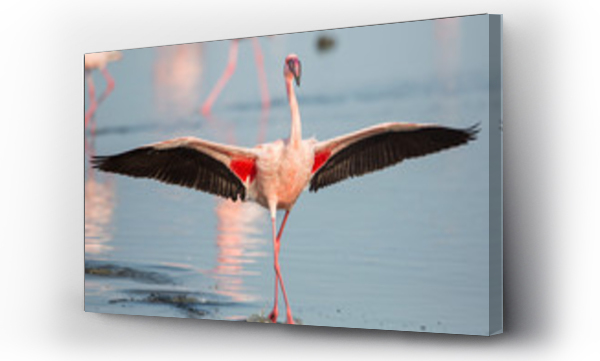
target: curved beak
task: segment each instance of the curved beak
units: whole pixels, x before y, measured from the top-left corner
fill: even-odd
[[[294,77],[295,80],[298,87],[300,86],[300,84],[301,74],[296,74],[295,70],[293,73]]]
[[[301,74],[301,66],[300,62],[296,59],[295,59],[293,60],[292,60],[287,63],[288,69],[292,74],[294,78],[297,85],[298,86],[300,86]]]

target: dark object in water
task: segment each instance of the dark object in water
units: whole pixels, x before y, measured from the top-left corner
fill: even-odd
[[[261,311],[261,314],[254,314],[249,316],[246,320],[246,322],[263,323],[273,323],[269,317],[264,315]],[[297,324],[301,325],[303,324],[302,320],[298,318],[294,318],[294,322]],[[276,322],[280,324],[282,323],[278,322]]]
[[[203,301],[195,297],[184,294],[152,293],[143,301],[150,303],[170,305],[175,307],[186,313],[189,318],[202,317],[206,316],[209,313],[205,310],[198,308],[198,306],[203,304]]]
[[[109,300],[110,304],[142,303],[151,304],[155,304],[175,307],[184,313],[188,318],[202,318],[211,313],[205,307],[218,304],[213,301],[209,301],[205,299],[197,294],[178,291],[152,291],[142,297],[121,298]],[[134,293],[144,293],[144,291],[140,292],[131,292]]]
[[[139,282],[157,284],[173,284],[174,282],[167,276],[158,272],[138,270],[128,267],[124,267],[112,264],[105,264],[87,263],[86,261],[85,270],[85,274],[104,277],[121,278],[128,278]]]
[[[327,52],[331,50],[335,47],[336,43],[336,39],[328,35],[320,35],[317,40],[317,48],[319,52]]]

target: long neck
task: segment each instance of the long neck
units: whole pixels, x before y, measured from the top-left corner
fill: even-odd
[[[300,116],[297,99],[296,98],[293,83],[293,79],[289,78],[286,81],[286,86],[290,108],[292,121],[290,137],[290,142],[292,145],[296,145],[300,143],[302,139],[301,128],[301,123]]]

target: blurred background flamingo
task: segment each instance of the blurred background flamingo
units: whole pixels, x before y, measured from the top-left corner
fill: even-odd
[[[201,85],[204,81],[204,57],[205,45],[200,43],[157,47],[153,73],[154,105],[158,113],[170,121],[180,120],[189,117],[196,112],[200,95]]]
[[[84,59],[85,79],[87,83],[89,95],[90,105],[85,114],[85,129],[87,129],[89,122],[93,116],[99,104],[103,102],[113,90],[115,86],[115,81],[106,68],[108,63],[120,60],[123,54],[119,51],[109,51],[107,52],[102,52],[85,54]],[[95,86],[93,81],[92,72],[95,68],[100,71],[106,80],[107,86],[105,90],[98,100],[96,100],[95,91]]]
[[[204,116],[210,113],[213,105],[221,92],[235,71],[237,65],[239,41],[243,39],[235,39],[230,41],[229,53],[227,66],[216,84],[210,93],[207,99],[201,107],[201,112]],[[252,43],[255,57],[255,62],[258,75],[262,107],[265,108],[269,106],[270,100],[266,76],[264,68],[264,58],[258,38],[254,37],[249,39]]]

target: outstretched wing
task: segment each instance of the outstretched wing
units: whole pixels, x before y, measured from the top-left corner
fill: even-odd
[[[312,178],[310,182],[310,191],[315,191],[348,178],[358,176],[388,167],[407,159],[426,155],[464,144],[471,140],[474,140],[479,130],[477,125],[464,129],[455,129],[437,125],[405,123],[384,123],[316,144]]]
[[[134,177],[151,178],[167,183],[192,188],[234,200],[240,199],[245,200],[247,187],[254,179],[256,172],[255,164],[256,154],[250,149],[222,145],[191,137],[184,137],[144,146],[116,155],[94,157],[93,161],[94,167],[103,171],[126,175]]]

